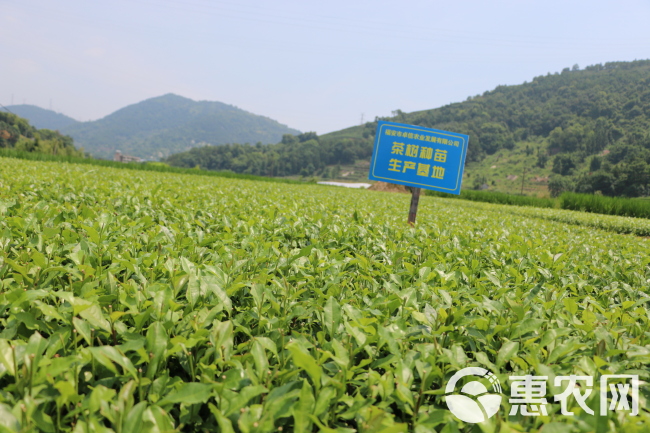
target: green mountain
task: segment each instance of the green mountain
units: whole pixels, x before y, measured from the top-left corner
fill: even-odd
[[[62,131],[72,136],[76,143],[84,147],[91,155],[102,158],[111,158],[116,150],[121,150],[124,154],[137,156],[147,159],[157,159],[198,146],[232,143],[274,143],[279,141],[283,134],[295,134],[299,132],[266,117],[255,115],[230,105],[219,102],[205,101],[196,101],[172,94],[168,94],[125,107],[97,121],[79,123],[65,127]]]
[[[54,131],[47,129],[38,129],[30,124],[27,120],[7,111],[0,111],[0,149],[14,149],[19,151],[41,153],[65,156],[84,157],[83,149],[79,149],[75,148],[72,137],[62,135],[58,131]]]
[[[52,110],[44,109],[37,106],[26,104],[22,104],[20,105],[13,105],[6,107],[0,107],[0,111],[8,111],[22,118],[29,120],[30,124],[39,129],[60,130],[80,122],[70,117]]]
[[[600,192],[607,195],[644,196],[650,194],[650,60],[629,62],[617,62],[589,66],[582,71],[577,65],[558,73],[535,77],[531,82],[512,86],[502,86],[461,102],[434,109],[408,113],[396,110],[391,117],[381,119],[463,133],[470,135],[464,183],[465,188],[484,188],[501,191],[534,194],[556,194],[564,190],[583,192]],[[269,148],[258,149],[253,146],[238,146],[236,152],[213,148],[197,149],[169,158],[169,162],[175,165],[244,171],[253,174],[302,175],[356,179],[366,178],[377,120],[318,137],[313,134],[307,141],[304,134]],[[281,167],[279,171],[268,170],[270,166]]]

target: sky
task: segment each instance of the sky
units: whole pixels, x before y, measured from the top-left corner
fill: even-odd
[[[170,93],[198,100],[220,101],[275,120],[296,129],[324,134],[389,115],[397,109],[409,112],[441,107],[491,90],[500,85],[516,85],[577,64],[580,68],[599,63],[650,58],[650,0],[457,0],[451,1],[317,0],[290,1],[232,0],[0,0],[0,105],[30,104],[54,110],[82,121],[95,120],[136,102]]]

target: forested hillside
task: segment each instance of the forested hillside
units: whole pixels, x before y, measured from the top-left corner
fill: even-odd
[[[532,82],[517,86],[503,86],[460,104],[454,104],[440,109],[400,115],[405,122],[462,132],[471,135],[467,162],[479,161],[502,148],[512,149],[517,142],[539,143],[536,166],[550,166],[553,173],[563,176],[552,179],[549,187],[554,195],[566,189],[590,193],[600,191],[605,195],[647,196],[650,155],[650,61],[625,62],[591,66],[581,70],[576,67],[572,70],[566,69],[559,74],[536,77]]]
[[[84,157],[84,150],[75,148],[72,138],[48,129],[38,129],[33,126],[26,120],[14,114],[4,111],[0,111],[0,148],[8,148],[28,152],[34,152],[58,155]]]
[[[97,121],[80,123],[63,128],[63,132],[70,135],[93,156],[109,159],[118,149],[127,154],[153,160],[196,147],[238,142],[245,143],[277,143],[284,134],[296,134],[300,132],[268,118],[250,113],[230,105],[213,101],[196,101],[172,94],[168,94],[125,107]]]
[[[30,124],[37,128],[41,129],[60,130],[73,124],[80,123],[76,120],[63,114],[36,106],[27,104],[23,104],[21,105],[11,105],[7,107],[0,107],[0,111],[7,111],[28,120]]]
[[[650,60],[630,62],[618,62],[589,66],[582,71],[577,65],[557,73],[536,77],[530,82],[514,86],[500,86],[481,95],[436,109],[410,113],[395,111],[394,116],[382,119],[464,133],[470,136],[467,162],[470,167],[499,152],[506,153],[514,149],[526,149],[519,158],[529,157],[531,168],[543,168],[553,175],[548,187],[553,195],[565,190],[631,196],[648,195],[650,152]],[[376,121],[318,137],[313,134],[284,138],[282,143],[266,148],[252,146],[234,145],[226,148],[208,147],[172,156],[168,160],[172,165],[195,166],[210,169],[228,169],[238,172],[279,176],[296,174],[309,175],[328,175],[328,164],[348,164],[357,159],[368,159],[371,155]]]

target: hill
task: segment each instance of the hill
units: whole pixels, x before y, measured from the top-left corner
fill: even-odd
[[[27,104],[22,104],[20,105],[13,105],[6,107],[0,107],[0,111],[8,111],[18,116],[29,120],[30,124],[39,129],[60,130],[66,127],[79,123],[77,120],[63,114],[36,106]]]
[[[74,145],[72,137],[61,135],[58,131],[54,131],[47,129],[38,129],[31,125],[27,120],[7,111],[0,111],[0,149],[14,149],[18,151],[39,153],[63,156],[83,157],[84,153],[83,149],[77,149]]]
[[[61,130],[70,135],[93,156],[104,158],[111,158],[117,149],[126,154],[138,156],[147,159],[158,159],[174,153],[209,144],[216,145],[238,142],[243,143],[277,143],[283,135],[300,133],[269,118],[253,114],[227,104],[211,101],[196,101],[172,94],[167,94],[128,106],[96,121],[79,123],[67,126]]]
[[[502,86],[461,102],[434,109],[408,113],[396,110],[391,117],[381,119],[464,133],[470,137],[464,186],[511,192],[518,192],[555,195],[564,190],[583,192],[601,192],[607,195],[647,196],[650,173],[650,60],[629,62],[615,62],[590,66],[582,70],[577,65],[558,73],[535,77],[531,82],[512,86]],[[366,178],[377,121],[316,137],[306,148],[301,139],[288,154],[279,146],[273,150],[242,146],[237,157],[215,149],[202,149],[169,158],[171,163],[181,165],[190,162],[209,168],[213,166],[256,174],[272,163],[285,168],[284,174],[330,177]],[[297,158],[301,159],[299,165],[291,162]]]
[[[566,189],[590,193],[599,191],[607,195],[648,196],[650,149],[650,60],[630,62],[616,62],[590,66],[581,71],[577,66],[559,73],[536,77],[529,83],[513,86],[502,86],[466,101],[431,110],[407,113],[398,110],[389,120],[470,134],[466,172],[465,187],[481,187],[510,192],[520,192],[522,176],[526,175],[523,192],[540,192],[548,183],[552,196]],[[346,137],[362,137],[373,132],[367,125],[328,134],[327,138]]]

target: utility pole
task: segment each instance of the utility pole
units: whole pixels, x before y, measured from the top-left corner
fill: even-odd
[[[524,163],[522,178],[521,191],[521,195],[523,195],[524,188],[524,184],[526,172],[526,167]]]

